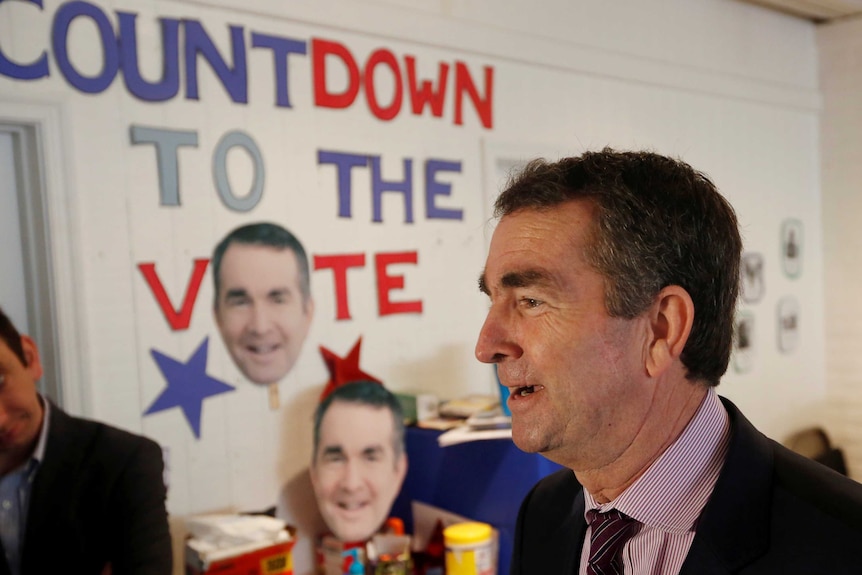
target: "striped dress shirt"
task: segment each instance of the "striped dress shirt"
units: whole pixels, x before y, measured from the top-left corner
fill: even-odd
[[[600,504],[585,490],[585,512],[593,508],[601,512],[617,509],[638,521],[634,534],[622,550],[624,571],[628,575],[671,575],[679,573],[694,538],[698,519],[712,492],[727,454],[730,432],[729,417],[714,389],[710,388],[695,415],[675,442],[631,485],[611,502]],[[589,556],[590,530],[588,526],[581,557],[579,573],[585,575]]]

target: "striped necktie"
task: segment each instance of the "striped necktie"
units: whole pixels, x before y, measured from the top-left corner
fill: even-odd
[[[587,567],[587,575],[623,575],[622,548],[631,536],[637,522],[614,508],[606,513],[602,513],[595,510],[589,510],[587,514],[591,528],[590,551]]]

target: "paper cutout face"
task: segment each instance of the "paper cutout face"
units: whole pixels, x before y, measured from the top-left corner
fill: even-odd
[[[367,540],[378,531],[386,519],[403,482],[407,468],[406,454],[396,454],[394,446],[394,424],[390,409],[353,402],[333,401],[320,422],[319,443],[311,468],[311,478],[320,511],[329,529],[341,540],[347,542]]]
[[[221,261],[219,289],[215,311],[215,318],[226,347],[235,364],[248,379],[257,384],[272,384],[283,378],[293,367],[308,333],[313,313],[313,302],[302,295],[301,278],[296,256],[292,249],[253,244],[231,243],[225,252]]]

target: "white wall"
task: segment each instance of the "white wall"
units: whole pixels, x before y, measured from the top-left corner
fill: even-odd
[[[862,229],[859,224],[862,207],[860,184],[862,180],[862,105],[859,95],[862,90],[862,20],[855,19],[820,27],[817,36],[821,66],[820,78],[824,102],[822,121],[822,197],[824,232],[823,244],[826,341],[827,347],[826,362],[828,387],[834,416],[829,422],[828,428],[847,455],[851,474],[858,478],[862,475],[862,355],[859,351],[862,340],[862,307],[859,296],[859,287],[862,275],[859,264],[859,254],[862,247]]]
[[[249,104],[233,104],[206,65],[201,64],[199,101],[178,96],[164,103],[146,103],[132,97],[118,76],[106,91],[90,96],[71,87],[57,68],[50,42],[52,17],[65,3],[46,0],[44,11],[22,2],[0,2],[0,46],[8,57],[26,64],[47,50],[52,75],[32,82],[0,77],[0,105],[25,101],[59,109],[64,173],[51,192],[69,204],[67,234],[53,241],[73,245],[79,323],[61,323],[62,337],[83,348],[84,377],[69,380],[86,389],[74,410],[151,436],[170,449],[170,508],[175,517],[216,510],[263,508],[281,497],[281,508],[300,524],[311,513],[295,505],[310,451],[310,413],[328,376],[317,349],[320,344],[343,356],[362,335],[362,367],[395,390],[436,392],[442,397],[491,390],[491,372],[471,357],[486,305],[474,286],[485,256],[487,205],[499,181],[495,165],[534,155],[567,155],[606,145],[622,148],[645,147],[681,157],[711,175],[738,210],[748,250],[761,253],[765,261],[764,298],[745,307],[756,319],[751,370],[729,374],[721,388],[766,432],[778,438],[820,417],[825,401],[820,195],[817,55],[813,25],[755,7],[722,0],[611,3],[599,1],[457,1],[247,2],[119,1],[94,3],[117,28],[116,11],[136,12],[143,73],[152,80],[160,74],[159,17],[199,20],[224,55],[228,53],[228,25],[243,26],[247,46],[252,31],[309,41],[309,55],[290,57],[290,109],[274,107],[272,54],[248,49]],[[319,308],[297,368],[280,385],[282,408],[269,410],[265,390],[246,383],[229,360],[211,318],[212,286],[208,271],[186,330],[171,330],[136,265],[153,261],[173,303],[180,303],[195,259],[208,257],[215,242],[235,224],[269,218],[292,228],[314,254],[366,253],[366,268],[349,272],[352,320],[335,320],[332,273],[314,271],[313,292]],[[310,47],[312,37],[341,42],[361,61],[381,46],[397,56],[414,55],[423,76],[434,75],[438,62],[464,62],[478,83],[484,66],[494,68],[493,127],[485,128],[468,104],[463,125],[454,125],[451,98],[441,119],[403,113],[388,123],[371,116],[362,94],[348,111],[314,107]],[[320,149],[380,155],[386,179],[400,179],[402,157],[414,158],[415,224],[403,224],[403,204],[386,198],[383,223],[370,223],[368,171],[354,176],[353,219],[337,218],[337,191],[333,167],[316,164]],[[209,336],[208,373],[235,386],[237,391],[204,400],[201,439],[195,438],[178,409],[141,416],[166,384],[150,354],[152,348],[183,361]],[[212,152],[221,136],[232,129],[247,132],[260,147],[267,168],[264,197],[252,213],[236,214],[217,200],[211,173]],[[181,206],[160,206],[153,146],[131,145],[129,131],[132,124],[198,132],[198,146],[180,149]],[[423,313],[380,317],[375,309],[374,252],[417,250],[420,263],[400,268],[406,287],[393,298],[423,300]],[[460,222],[424,219],[422,164],[427,157],[461,162],[462,170],[447,177],[453,193],[438,203],[465,211]],[[99,75],[103,56],[91,22],[81,19],[71,27],[68,50],[82,75]],[[795,280],[780,271],[780,229],[786,218],[801,220],[805,230],[803,273]],[[801,327],[793,354],[777,350],[776,306],[788,294],[799,301]],[[239,158],[229,169],[238,190],[252,180],[250,167]],[[307,547],[297,555],[297,573],[308,571]],[[75,283],[69,271],[57,274],[59,283]],[[381,94],[391,78],[381,73]]]

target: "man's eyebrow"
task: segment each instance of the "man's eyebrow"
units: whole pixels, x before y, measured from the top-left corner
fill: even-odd
[[[278,287],[274,288],[268,292],[268,297],[287,296],[291,296],[294,292],[288,287]]]
[[[336,455],[343,455],[343,450],[342,446],[338,445],[332,446],[325,446],[321,455],[323,456]]]
[[[247,291],[243,288],[233,288],[225,291],[225,299],[229,299],[243,297],[247,297]]]
[[[503,275],[499,285],[504,288],[515,288],[552,286],[555,282],[553,276],[544,270],[533,269],[514,272],[510,272]],[[478,280],[479,290],[486,295],[490,295],[490,290],[488,286],[484,271]]]
[[[363,449],[363,455],[367,456],[371,455],[375,455],[383,452],[383,447],[379,445],[373,445]]]
[[[554,283],[552,276],[546,271],[535,269],[529,269],[521,271],[510,272],[503,275],[501,282],[502,286],[508,288],[517,288],[537,286],[546,286]]]
[[[480,292],[490,296],[490,293],[486,283],[484,270],[478,278],[478,287]]]

